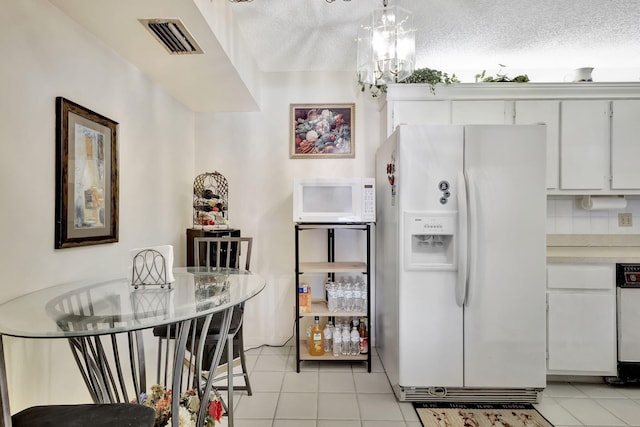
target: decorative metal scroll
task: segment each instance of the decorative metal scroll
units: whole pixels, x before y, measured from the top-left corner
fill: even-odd
[[[167,282],[167,274],[165,258],[159,251],[152,249],[146,249],[137,253],[133,258],[132,279],[132,284],[136,289],[141,285],[160,285],[163,289],[165,285],[171,288],[171,284]]]

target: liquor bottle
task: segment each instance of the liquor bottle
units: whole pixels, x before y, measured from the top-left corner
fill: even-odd
[[[365,319],[364,317],[360,319],[359,331],[360,341],[359,343],[360,347],[360,353],[363,354],[367,354],[368,352],[368,334],[366,324],[366,317]]]
[[[84,217],[84,223],[82,228],[88,227],[92,228],[102,226],[104,222],[100,215],[101,208],[103,208],[104,188],[101,182],[99,170],[97,162],[94,156],[94,139],[90,136],[85,134],[85,156],[84,167],[80,183],[82,187],[84,199],[83,213]]]
[[[323,331],[319,324],[319,316],[315,316],[314,320],[314,324],[311,330],[311,338],[310,355],[315,356],[320,356],[324,355],[324,340]]]

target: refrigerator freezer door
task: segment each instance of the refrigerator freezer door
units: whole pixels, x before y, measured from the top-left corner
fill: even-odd
[[[468,291],[464,315],[464,367],[466,387],[544,387],[546,382],[545,349],[545,284],[546,238],[545,147],[545,127],[540,125],[528,126],[465,126],[465,168],[468,180],[469,214],[472,218],[469,235],[470,266]]]
[[[455,268],[426,270],[415,269],[401,261],[398,271],[398,292],[399,320],[398,327],[399,385],[406,387],[441,386],[450,387],[461,387],[463,380],[462,323],[462,308],[455,303],[455,287],[457,272]],[[457,208],[456,181],[463,164],[463,126],[400,126],[398,130],[397,164],[396,175],[398,190],[399,211],[403,218],[438,215],[456,217]],[[399,219],[399,259],[404,260],[411,255],[405,241],[411,234],[406,221]],[[447,200],[441,201],[445,195]]]

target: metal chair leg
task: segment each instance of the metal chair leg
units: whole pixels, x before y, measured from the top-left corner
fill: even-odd
[[[234,335],[228,335],[227,340],[227,376],[228,388],[227,386],[228,394],[228,406],[232,412],[234,407],[233,406],[233,379],[234,381],[233,372],[233,341]],[[228,419],[228,427],[233,427],[233,418],[231,415]]]

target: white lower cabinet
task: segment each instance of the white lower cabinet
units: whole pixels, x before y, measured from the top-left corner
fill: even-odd
[[[586,264],[558,263],[547,265],[547,296],[548,304],[547,327],[547,346],[548,354],[547,373],[553,375],[584,375],[613,376],[617,375],[616,326],[615,264]]]

